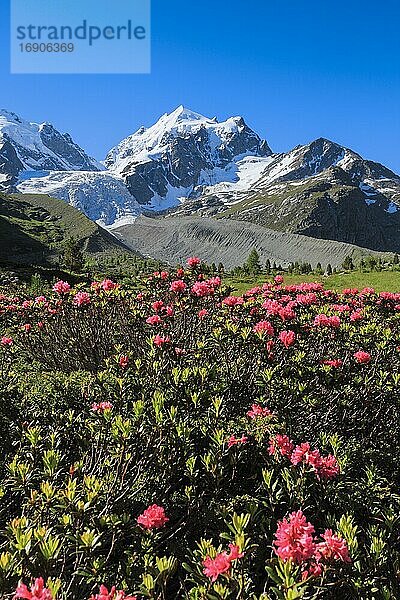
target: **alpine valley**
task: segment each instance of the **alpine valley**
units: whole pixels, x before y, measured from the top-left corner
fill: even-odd
[[[171,262],[178,261],[189,253],[195,253],[206,260],[223,260],[228,268],[239,264],[252,248],[256,248],[262,260],[269,258],[284,263],[307,258],[311,262],[339,264],[344,256],[372,252],[400,252],[400,177],[380,163],[365,159],[355,152],[329,140],[321,138],[283,153],[274,153],[267,143],[248,126],[242,117],[231,117],[221,122],[203,116],[181,106],[172,112],[164,115],[151,127],[142,127],[109,151],[104,161],[98,162],[75,143],[70,135],[61,133],[48,123],[39,124],[31,123],[6,110],[0,110],[0,191],[13,195],[13,202],[21,194],[43,194],[62,200],[111,232],[130,248],[144,255]]]

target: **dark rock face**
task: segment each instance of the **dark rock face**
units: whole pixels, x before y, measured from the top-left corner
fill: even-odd
[[[11,143],[4,139],[2,143],[0,140],[0,173],[7,177],[3,180],[0,179],[0,191],[13,191],[13,187],[18,177],[19,172],[23,169],[23,165],[19,159],[17,154]]]
[[[69,134],[62,134],[55,129],[51,124],[45,122],[40,131],[40,137],[44,145],[70,165],[74,165],[77,170],[82,170],[97,171],[99,170],[95,164],[73,140]]]
[[[135,163],[135,157],[124,169],[121,174],[130,192],[140,204],[145,205],[149,203],[154,195],[165,197],[170,186],[174,188],[189,188],[189,194],[199,194],[202,184],[209,184],[208,176],[212,178],[212,170],[216,168],[224,168],[238,157],[242,155],[268,156],[273,154],[266,141],[262,139],[246,125],[242,118],[238,116],[235,120],[237,130],[214,133],[205,125],[191,131],[187,130],[178,134],[166,131],[159,144],[164,149],[156,158],[152,158],[147,162]],[[110,166],[110,162],[106,160],[106,165]],[[215,139],[215,135],[219,135],[219,139]]]

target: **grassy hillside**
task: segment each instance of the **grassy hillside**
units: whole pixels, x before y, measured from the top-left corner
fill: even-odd
[[[16,279],[22,281],[30,281],[33,274],[38,273],[46,280],[50,281],[55,277],[73,277],[72,273],[65,273],[62,258],[66,241],[73,237],[83,252],[85,263],[84,270],[95,275],[106,275],[117,278],[134,275],[144,271],[154,270],[159,267],[159,263],[150,259],[144,259],[140,253],[129,248],[121,241],[89,219],[84,214],[61,200],[38,194],[18,194],[8,195],[0,192],[0,282]]]
[[[113,252],[122,253],[127,251],[125,246],[106,231],[91,221],[80,212],[63,201],[55,199],[45,195],[16,194],[12,195],[0,194],[0,256],[2,260],[8,262],[51,262],[58,256],[66,239],[72,236],[77,240],[84,251],[90,254],[106,252]]]

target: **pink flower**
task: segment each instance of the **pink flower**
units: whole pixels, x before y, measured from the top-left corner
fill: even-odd
[[[1,339],[1,345],[6,346],[12,346],[13,344],[13,339],[11,337],[3,336]]]
[[[363,351],[359,351],[353,354],[354,357],[358,364],[368,364],[371,360],[371,355],[368,353]]]
[[[324,559],[328,561],[332,561],[334,560],[349,563],[351,562],[347,542],[336,534],[333,534],[332,530],[328,529],[324,533],[321,537],[325,540],[317,545],[317,549]]]
[[[248,437],[247,437],[243,435],[242,436],[241,438],[237,438],[233,435],[232,434],[228,440],[228,448],[230,448],[235,445],[244,444],[246,444],[248,441]]]
[[[167,336],[163,337],[157,334],[153,339],[153,344],[158,347],[162,347],[163,345],[171,342],[171,340],[169,336]]]
[[[194,268],[200,265],[201,261],[198,257],[195,256],[188,258],[186,262],[188,263],[187,264],[190,268]]]
[[[70,290],[71,289],[69,284],[66,282],[59,280],[61,281],[56,282],[53,287],[53,291],[59,294],[67,294]]]
[[[121,590],[117,591],[114,585],[109,592],[107,588],[103,585],[100,586],[99,594],[93,595],[91,596],[90,600],[137,600],[137,596],[127,596],[124,591]]]
[[[340,319],[338,316],[334,316],[328,317],[328,316],[324,314],[320,314],[315,317],[314,322],[314,326],[319,327],[317,326],[324,327],[339,328],[341,323]]]
[[[297,465],[301,463],[312,466],[317,469],[321,463],[321,456],[318,450],[311,450],[310,444],[307,442],[299,445],[294,450],[290,459],[293,465]]]
[[[202,319],[208,315],[208,310],[204,309],[202,309],[198,312],[198,316],[201,320]]]
[[[210,285],[209,281],[198,281],[191,287],[191,292],[198,297],[204,297],[208,296],[213,295],[215,290],[214,289],[212,285]]]
[[[155,313],[156,313],[160,312],[163,308],[164,306],[164,302],[160,300],[159,300],[152,303],[152,307]]]
[[[37,304],[41,304],[46,302],[46,297],[42,295],[43,296],[39,296],[35,298],[35,303]]]
[[[323,572],[323,568],[321,564],[318,560],[314,561],[311,561],[307,569],[302,572],[302,581],[304,581],[310,577],[319,577],[322,573]]]
[[[240,550],[239,546],[229,543],[229,547],[230,551],[228,555],[228,560],[232,561],[235,560],[242,558],[244,556],[244,552],[240,552]]]
[[[279,275],[278,275],[274,278],[274,282],[278,285],[282,284],[284,280],[283,276]]]
[[[185,282],[179,279],[172,282],[170,287],[170,291],[177,293],[183,292],[186,288],[187,286]]]
[[[285,348],[289,348],[295,342],[296,336],[295,332],[291,330],[287,330],[289,331],[281,331],[279,335],[279,338],[285,347]]]
[[[118,284],[109,279],[105,279],[100,283],[100,287],[105,291],[110,291],[116,289],[118,286]]]
[[[254,328],[253,326],[253,331],[257,333],[263,334],[265,333],[270,336],[274,336],[274,329],[272,325],[269,321],[263,320],[255,324]]]
[[[104,401],[106,402],[94,403],[92,405],[92,409],[94,412],[103,413],[107,410],[111,410],[112,408],[112,404],[109,402],[108,402]]]
[[[122,368],[126,368],[128,365],[129,361],[129,357],[125,355],[121,355],[119,359],[119,366]]]
[[[240,552],[239,546],[230,543],[229,546],[230,551],[229,554],[225,551],[221,553],[218,553],[214,559],[208,556],[204,559],[203,564],[204,567],[203,572],[206,576],[210,578],[212,582],[215,582],[219,576],[229,572],[231,567],[231,563],[235,560],[237,560],[243,557],[244,553]]]
[[[343,361],[339,359],[336,359],[332,360],[324,360],[323,359],[322,364],[328,366],[335,368],[339,368],[343,365]]]
[[[158,315],[152,315],[146,319],[146,323],[152,325],[156,325],[161,323],[162,321],[161,317]]]
[[[314,526],[308,522],[301,510],[290,514],[288,519],[285,518],[278,523],[278,528],[275,537],[274,545],[276,545],[275,552],[281,560],[286,561],[290,559],[297,564],[299,564],[313,557],[316,547],[313,536],[314,532]]]
[[[264,408],[257,404],[252,404],[252,408],[246,413],[248,417],[252,419],[256,419],[262,417],[267,417],[272,415],[271,411],[267,408]]]
[[[90,304],[91,300],[90,295],[86,292],[79,292],[74,296],[73,300],[73,304],[77,306],[81,306]]]
[[[282,456],[290,457],[293,451],[294,445],[291,441],[287,435],[278,434],[275,438],[271,439],[269,445],[269,454],[272,455],[278,450]]]
[[[329,455],[325,457],[321,457],[320,462],[317,468],[317,474],[319,478],[324,479],[332,479],[337,476],[340,472],[340,468],[338,463],[336,457],[332,455]]]
[[[186,350],[179,347],[175,347],[175,354],[178,356],[182,356],[186,354],[187,352]]]
[[[206,576],[210,578],[212,582],[215,582],[220,575],[228,572],[231,567],[231,563],[226,552],[218,553],[214,559],[213,559],[208,556],[204,559],[203,564],[204,567],[203,572]]]
[[[350,320],[353,322],[355,322],[363,319],[363,316],[361,312],[359,311],[355,311],[350,314]]]
[[[31,324],[27,323],[22,326],[23,329],[28,333],[30,332],[32,327]]]
[[[153,504],[146,509],[137,519],[137,523],[145,529],[156,529],[161,528],[170,520],[165,514],[164,508],[155,504]]]
[[[51,591],[47,588],[44,587],[44,581],[42,577],[36,578],[30,590],[29,590],[25,584],[19,583],[14,596],[14,600],[20,599],[33,600],[54,600]]]
[[[239,305],[241,305],[244,303],[244,299],[241,297],[234,296],[230,296],[223,299],[222,303],[227,306],[232,307]]]

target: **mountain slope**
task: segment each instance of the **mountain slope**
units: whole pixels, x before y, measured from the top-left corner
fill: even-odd
[[[43,195],[23,195],[19,194],[7,195],[0,192],[0,262],[4,264],[29,264],[50,265],[56,263],[65,241],[68,237],[74,237],[86,254],[100,257],[121,254],[128,252],[127,247],[108,232],[91,221],[79,211],[60,200]]]
[[[223,219],[218,220],[206,217],[188,216],[160,218],[152,218],[140,216],[133,225],[129,225],[116,229],[115,233],[121,237],[131,248],[153,258],[166,260],[172,264],[183,263],[189,255],[195,254],[208,263],[222,262],[227,270],[243,264],[255,247],[263,264],[268,259],[284,266],[296,261],[310,262],[314,267],[319,261],[324,268],[329,263],[333,266],[340,265],[346,256],[358,257],[370,253],[366,250],[349,244],[333,241],[315,239],[304,236],[276,231],[255,224]]]
[[[62,134],[49,123],[36,124],[24,120],[14,113],[4,110],[0,110],[0,171],[2,188],[11,187],[16,181],[17,176],[21,171],[66,170],[83,170],[98,171],[105,168],[94,159],[88,156],[73,140],[69,134]]]
[[[121,176],[134,198],[148,209],[160,210],[179,204],[179,199],[198,193],[203,186],[216,184],[229,179],[236,162],[246,156],[269,157],[272,153],[268,144],[247,126],[242,117],[232,117],[220,123],[215,119],[210,119],[181,106],[171,113],[163,115],[153,126],[147,129],[143,127],[120,143],[108,153],[104,164],[110,171]]]
[[[190,199],[175,210],[175,214],[202,214],[248,221],[281,231],[292,232],[319,238],[341,241],[383,251],[400,251],[400,177],[379,163],[364,160],[360,155],[333,142],[321,138],[305,146],[299,146],[287,153],[273,156],[258,180],[250,188],[233,191],[210,186],[198,199]]]
[[[41,177],[36,177],[22,178],[16,187],[20,193],[47,194],[62,200],[81,211],[92,220],[103,226],[116,226],[133,222],[141,211],[141,207],[131,195],[121,179],[108,172],[71,171],[63,172],[54,171],[45,174]]]

